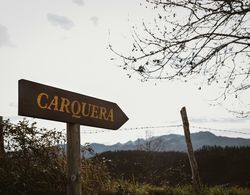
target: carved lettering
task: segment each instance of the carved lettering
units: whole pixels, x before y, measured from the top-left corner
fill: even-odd
[[[42,109],[46,109],[48,105],[47,101],[44,105],[42,105],[42,98],[45,97],[46,99],[47,100],[48,100],[48,96],[49,98],[48,94],[44,93],[40,93],[37,97],[37,105]]]
[[[70,103],[69,99],[62,97],[61,98],[61,103],[60,110],[58,111],[63,112],[67,111],[65,112],[70,113],[69,109]]]
[[[77,101],[77,100],[70,101],[68,98],[56,96],[50,97],[47,93],[43,92],[37,95],[37,104],[39,108],[43,109],[47,109],[53,111],[57,111],[69,114],[71,114],[71,116],[75,118],[88,117],[94,118],[96,119],[114,122],[114,113],[113,109],[109,109],[105,107],[86,103],[86,102]]]
[[[106,117],[106,115],[107,111],[105,107],[100,107],[100,110],[99,119],[104,120],[102,119],[107,120]]]
[[[85,102],[82,102],[82,114],[84,117],[88,117],[90,113],[90,107],[89,103],[87,107],[89,108],[86,108],[86,104],[87,105]],[[87,112],[86,113],[86,111],[87,111]]]
[[[110,109],[110,110],[106,119],[107,120],[112,121],[110,122],[114,122],[114,113],[113,109]]]
[[[98,118],[99,106],[93,105],[92,106],[92,112],[91,117],[94,118]]]
[[[47,109],[51,110],[52,105],[54,108],[53,110],[58,111],[58,96],[54,96],[54,97],[50,103],[50,104]]]
[[[82,117],[79,115],[81,111],[81,105],[79,101],[73,101],[71,104],[71,110],[73,114],[72,117],[78,118]]]

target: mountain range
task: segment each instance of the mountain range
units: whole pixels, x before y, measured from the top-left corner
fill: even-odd
[[[95,153],[100,153],[108,151],[136,150],[157,151],[179,151],[186,152],[186,144],[184,135],[172,134],[167,134],[169,135],[164,135],[150,138],[146,139],[138,139],[134,141],[129,141],[123,144],[119,143],[112,145],[107,145],[95,143],[90,144],[93,149]],[[210,132],[204,131],[206,132],[200,132],[191,134],[191,138],[194,151],[201,148],[204,146],[219,146],[224,147],[229,146],[233,146],[237,147],[242,146],[250,146],[250,139],[238,138],[232,138],[221,136],[217,136]]]

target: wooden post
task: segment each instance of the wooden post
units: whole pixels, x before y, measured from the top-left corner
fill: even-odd
[[[191,140],[189,128],[189,123],[185,107],[183,107],[180,112],[181,114],[183,125],[185,137],[186,142],[187,146],[188,156],[191,168],[192,174],[192,180],[194,189],[198,194],[201,188],[201,184],[198,169],[198,167],[194,154]]]
[[[0,158],[3,158],[5,154],[4,145],[4,140],[3,127],[4,129],[3,122],[3,118],[4,117],[0,116]]]
[[[81,167],[80,146],[80,125],[78,124],[73,124],[67,123],[67,195],[81,195],[81,183],[80,179],[81,171],[80,173]]]

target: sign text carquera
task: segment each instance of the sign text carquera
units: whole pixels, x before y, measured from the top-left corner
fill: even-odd
[[[96,105],[95,105],[81,101],[82,102],[75,100],[71,101],[68,99],[69,98],[56,96],[50,97],[48,93],[43,92],[37,95],[37,104],[39,108],[44,109],[51,110],[68,114],[75,118],[88,117],[114,122],[114,111],[112,108],[108,108]]]
[[[45,85],[25,80],[21,79],[23,80],[19,80],[19,88],[18,111],[19,115],[46,119],[53,120],[70,123],[74,123],[84,125],[109,129],[117,129],[121,127],[128,119],[128,118],[120,108],[117,104],[107,101],[84,95],[68,91]]]

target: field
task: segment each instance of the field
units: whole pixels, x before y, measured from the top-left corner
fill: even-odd
[[[152,195],[190,195],[194,194],[205,195],[249,195],[250,193],[250,189],[246,188],[234,187],[224,187],[220,186],[208,187],[203,187],[200,192],[196,193],[193,191],[192,186],[183,186],[171,187],[167,186],[163,187],[158,187],[147,185],[142,185],[130,184],[125,182],[121,182],[118,186],[118,188],[111,190],[107,192],[102,192],[105,194],[130,194],[147,195],[145,194]]]
[[[124,151],[108,152],[97,155],[89,159],[82,159],[81,164],[81,177],[79,177],[82,188],[82,194],[91,195],[99,194],[142,195],[152,194],[153,195],[190,195],[194,194],[205,195],[250,195],[250,147],[212,147],[205,147],[195,153],[199,167],[199,171],[203,187],[198,191],[193,191],[191,178],[190,167],[186,153],[180,152],[159,152],[137,151]],[[64,150],[57,145],[63,138],[62,133],[51,130],[37,129],[35,123],[29,124],[29,122],[24,120],[16,125],[11,124],[7,121],[5,122],[4,137],[6,141],[4,150],[0,157],[0,195],[58,194],[66,194],[67,178],[67,164]]]

